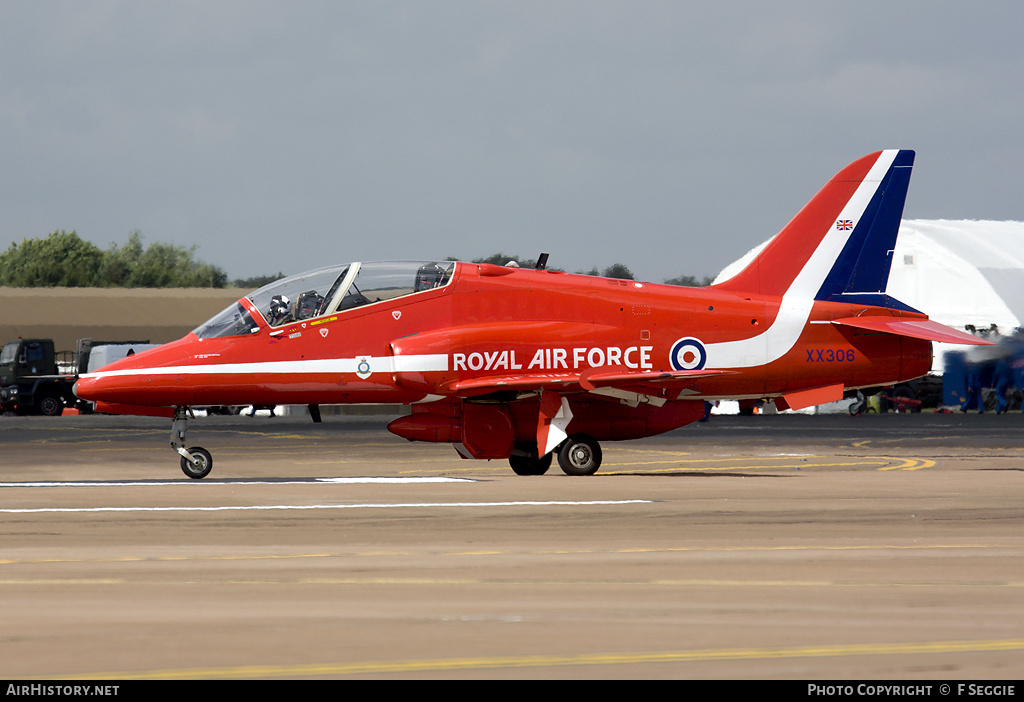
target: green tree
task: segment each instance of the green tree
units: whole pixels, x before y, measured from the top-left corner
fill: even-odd
[[[283,271],[276,274],[268,275],[259,275],[246,278],[235,279],[232,283],[233,287],[255,290],[275,281],[285,277]]]
[[[120,247],[112,244],[106,254],[100,273],[98,284],[107,287],[132,287],[131,279],[144,251],[141,239],[141,234],[136,230],[130,235],[127,243]]]
[[[0,285],[25,287],[225,287],[228,276],[218,267],[193,260],[195,247],[190,248],[160,243],[143,248],[141,233],[133,231],[124,247],[112,246],[105,252],[92,244],[84,241],[74,232],[55,231],[44,239],[23,240],[21,244],[14,244],[0,256]]]
[[[711,285],[714,279],[706,275],[702,280],[698,280],[696,277],[689,275],[685,275],[669,279],[664,281],[665,284],[692,287],[699,287]]]
[[[103,252],[96,246],[81,239],[75,231],[68,232],[61,230],[52,233],[45,239],[24,239],[20,245],[12,243],[10,248],[0,256],[0,284],[21,287],[80,287],[93,285],[103,261]]]
[[[631,280],[635,280],[633,273],[623,264],[619,263],[615,263],[605,269],[602,277]]]
[[[194,260],[195,246],[188,248],[182,246],[157,242],[143,248],[141,232],[135,231],[130,235],[127,243],[121,247],[111,246],[107,253],[108,277],[100,281],[99,285],[110,286],[155,288],[174,287],[205,287],[224,288],[227,283],[227,276],[221,268]]]

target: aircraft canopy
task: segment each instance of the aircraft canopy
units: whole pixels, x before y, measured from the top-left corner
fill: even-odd
[[[306,320],[445,286],[450,282],[455,265],[454,261],[384,261],[344,264],[317,269],[275,281],[246,296],[264,318],[260,321],[271,327],[278,327],[293,322]],[[250,334],[259,331],[261,325],[241,303],[235,303],[193,331],[199,338],[209,338]]]

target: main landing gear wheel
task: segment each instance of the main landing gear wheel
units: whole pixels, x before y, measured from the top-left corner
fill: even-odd
[[[552,454],[549,453],[541,457],[536,456],[535,448],[530,455],[519,454],[514,454],[509,457],[509,463],[515,473],[522,476],[532,476],[545,474],[550,467],[552,462]]]
[[[189,457],[181,456],[180,463],[182,470],[187,477],[194,479],[201,479],[208,475],[212,469],[213,465],[213,461],[212,456],[209,451],[201,447],[192,447],[187,450]]]
[[[593,438],[585,434],[574,434],[562,443],[558,451],[558,459],[561,469],[568,475],[580,476],[591,475],[597,472],[602,460],[602,453],[599,443]]]

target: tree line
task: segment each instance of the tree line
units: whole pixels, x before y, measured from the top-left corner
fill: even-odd
[[[196,261],[194,257],[195,247],[190,248],[157,242],[144,247],[140,232],[133,232],[123,246],[112,245],[104,250],[80,238],[75,231],[68,232],[61,230],[52,233],[44,239],[25,239],[20,244],[14,243],[0,255],[0,285],[16,287],[135,287],[152,288],[175,287],[205,287],[222,288],[227,286],[228,278],[225,272],[217,266]]]
[[[20,244],[14,243],[0,255],[0,286],[21,287],[138,287],[146,288],[187,287],[223,288],[231,285],[242,288],[254,289],[283,277],[283,273],[230,280],[221,267],[195,260],[195,247],[190,248],[158,242],[144,247],[141,232],[134,231],[122,247],[115,244],[104,250],[82,239],[76,233],[59,230],[42,239],[24,239]],[[615,263],[601,270],[595,267],[588,271],[575,271],[581,274],[631,280],[635,279],[629,268],[622,263]],[[499,253],[471,262],[504,265],[513,260],[522,268],[534,268],[537,260]],[[711,277],[681,276],[663,281],[672,285],[695,286],[710,285]]]

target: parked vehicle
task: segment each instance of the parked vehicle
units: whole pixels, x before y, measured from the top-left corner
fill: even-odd
[[[80,374],[96,369],[139,351],[157,346],[147,341],[95,341],[91,339],[82,339],[78,341],[76,350],[56,352],[53,339],[27,339],[19,338],[4,345],[0,353],[0,408],[4,412],[58,416],[68,407],[91,412],[92,403],[80,400],[74,394],[74,386]]]

